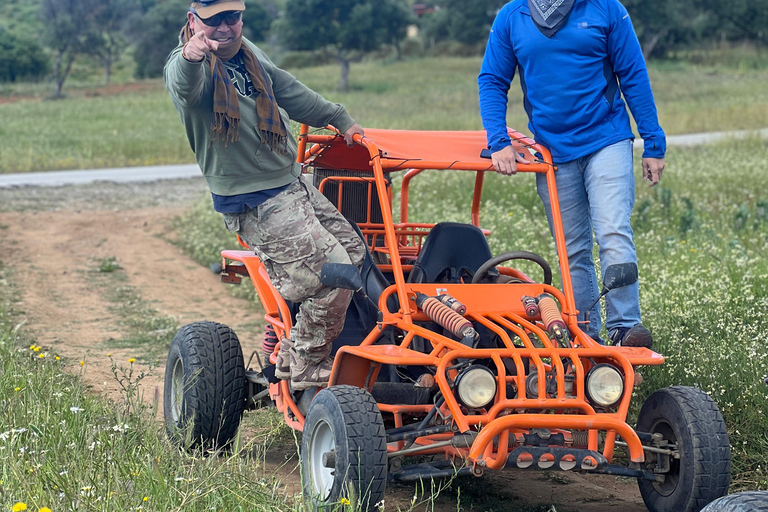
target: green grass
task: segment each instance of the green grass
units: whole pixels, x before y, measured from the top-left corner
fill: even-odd
[[[69,98],[59,101],[28,100],[0,104],[0,173],[180,163],[190,163],[194,160],[177,114],[161,81],[141,82],[142,92],[92,97],[85,96],[94,83],[84,69],[81,81],[74,81]],[[481,58],[442,58],[379,62],[364,62],[353,65],[350,77],[352,90],[343,94],[335,89],[340,74],[337,65],[292,70],[300,80],[332,101],[343,103],[363,126],[385,128],[435,130],[473,130],[482,128],[479,112],[476,79],[481,63]],[[668,134],[763,128],[768,117],[768,72],[764,67],[757,69],[675,63],[651,63],[650,73],[662,125]],[[519,84],[513,83],[510,94],[508,124],[526,133],[527,125]],[[4,92],[43,94],[43,84],[23,87],[17,84]]]
[[[124,512],[128,510],[251,511],[302,510],[303,504],[294,502],[281,485],[260,466],[264,449],[278,436],[284,439],[286,427],[278,425],[276,416],[267,411],[247,415],[243,425],[250,439],[237,438],[231,452],[211,454],[185,454],[167,440],[162,423],[156,421],[153,407],[140,400],[142,374],[135,373],[133,364],[112,363],[115,376],[122,386],[121,400],[114,402],[88,391],[79,375],[88,372],[88,366],[60,359],[53,353],[35,345],[14,322],[10,313],[15,301],[8,270],[0,268],[0,429],[0,510],[7,511],[20,502],[33,511],[46,507],[54,511],[68,510]]]
[[[108,304],[107,309],[116,316],[116,322],[123,334],[117,339],[104,340],[108,347],[127,348],[140,348],[142,352],[142,359],[152,360],[165,354],[175,334],[180,326],[178,320],[173,315],[162,315],[148,304],[135,287],[127,284],[127,278],[116,257],[107,257],[93,261],[93,271],[87,274],[94,289],[100,291],[103,298]]]
[[[0,167],[3,172],[22,172],[67,169],[169,164],[191,160],[192,155],[178,116],[163,88],[158,84],[154,90],[141,93],[54,101],[25,101],[0,105],[0,116],[4,121],[0,127]]]

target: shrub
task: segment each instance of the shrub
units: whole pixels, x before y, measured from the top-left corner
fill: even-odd
[[[0,62],[0,82],[13,82],[32,79],[38,79],[44,76],[50,70],[50,63],[42,47],[31,37],[19,34],[0,26],[0,54],[2,58]]]
[[[141,27],[141,32],[136,34],[137,41],[134,56],[136,63],[136,78],[148,78],[161,76],[168,54],[177,46],[179,39],[179,33],[186,20],[186,14],[189,4],[184,0],[171,0],[159,4],[149,10],[137,25]]]

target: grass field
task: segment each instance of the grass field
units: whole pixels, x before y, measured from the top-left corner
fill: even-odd
[[[50,102],[37,99],[0,103],[0,173],[163,164],[194,162],[178,117],[160,80],[114,86],[113,91],[97,89],[97,96],[89,96],[89,89],[73,88],[68,99]],[[339,72],[336,65],[292,70],[299,79],[331,100],[343,103],[362,125],[371,127],[446,130],[482,129],[478,107],[476,79],[481,62],[479,58],[436,58],[386,62],[365,62],[353,65],[351,73],[351,91],[343,94],[335,90]],[[668,134],[764,128],[768,117],[768,72],[764,69],[734,69],[711,65],[665,64],[651,65],[650,73],[662,125]],[[519,85],[514,83],[511,90],[508,125],[522,131],[528,131]],[[43,94],[40,85],[28,87],[32,94]],[[19,93],[24,91],[14,86],[13,91]]]

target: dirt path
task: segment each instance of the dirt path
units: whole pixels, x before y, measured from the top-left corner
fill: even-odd
[[[126,363],[131,357],[141,360],[144,355],[135,348],[114,348],[114,340],[119,338],[123,328],[92,277],[101,259],[115,257],[127,282],[159,315],[173,315],[182,324],[200,320],[214,320],[230,325],[240,336],[246,354],[257,348],[262,315],[243,300],[234,298],[214,274],[187,258],[177,247],[168,242],[171,220],[204,194],[201,180],[184,180],[125,186],[108,184],[42,189],[23,188],[0,192],[0,263],[14,269],[14,280],[21,290],[20,308],[26,321],[26,327],[45,350],[63,356],[75,373],[81,371],[79,361],[85,361],[85,380],[97,391],[119,399],[119,388],[112,374],[108,352],[116,362]],[[433,509],[442,512],[461,510],[485,511],[519,509],[550,511],[555,503],[557,511],[617,511],[640,512],[645,510],[634,481],[599,475],[588,476],[558,472],[530,473],[506,471],[457,481],[437,499]],[[273,446],[267,451],[265,472],[274,472],[291,494],[299,491],[293,446]],[[407,509],[415,489],[413,485],[393,484],[387,490],[385,510]],[[160,366],[142,382],[145,395],[149,401],[157,389],[161,397],[164,362],[161,357]]]

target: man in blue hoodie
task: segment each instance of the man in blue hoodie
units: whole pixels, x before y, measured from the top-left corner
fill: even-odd
[[[556,177],[570,269],[580,321],[599,293],[592,253],[594,231],[603,270],[612,264],[637,262],[630,219],[634,203],[634,181],[632,154],[633,133],[622,94],[628,104],[644,142],[643,177],[653,186],[660,180],[665,164],[665,135],[659,124],[644,59],[628,13],[618,0],[513,0],[500,10],[492,27],[479,79],[480,107],[495,170],[504,175],[516,174],[518,162],[527,163],[524,157],[513,150],[506,128],[507,94],[515,73],[519,73],[530,130],[535,140],[549,149],[558,168]],[[613,291],[606,298],[606,325],[609,336],[615,345],[652,347],[651,333],[640,324],[639,287],[636,283]],[[591,311],[587,334],[600,341],[601,318],[598,304]],[[537,174],[537,189],[546,209],[551,227],[551,211],[545,175]]]

